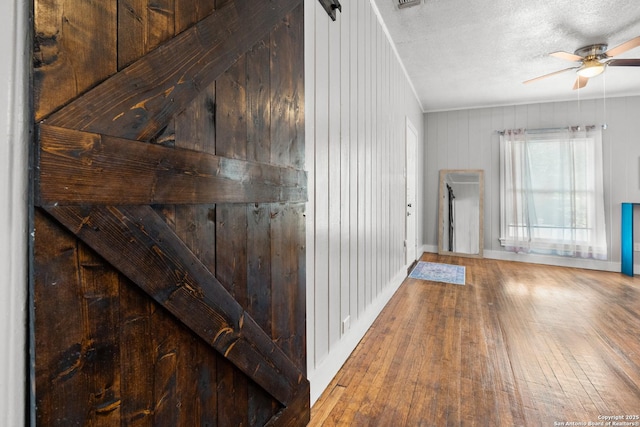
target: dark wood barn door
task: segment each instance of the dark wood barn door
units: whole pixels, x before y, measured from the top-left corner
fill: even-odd
[[[309,417],[309,387],[306,375],[304,205],[307,191],[304,164],[303,9],[301,0],[103,0],[34,0],[34,113],[35,129],[32,310],[32,416],[38,425],[55,426],[180,426],[305,425]]]

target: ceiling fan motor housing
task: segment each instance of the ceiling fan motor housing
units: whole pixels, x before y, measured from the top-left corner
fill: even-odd
[[[606,52],[607,48],[607,44],[595,44],[580,48],[575,51],[575,54],[584,57],[583,63],[576,72],[581,78],[590,78],[603,73],[607,63],[600,61],[607,58]]]
[[[602,59],[607,58],[606,52],[608,45],[606,44],[595,44],[583,47],[582,47],[573,52],[577,55],[582,57],[586,60],[598,60]]]

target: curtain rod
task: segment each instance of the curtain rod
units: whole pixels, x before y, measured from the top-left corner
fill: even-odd
[[[579,131],[583,129],[582,126],[569,126],[567,127],[548,128],[528,129],[516,129],[528,134],[532,134],[553,132],[566,131]],[[587,130],[591,130],[595,129],[596,125],[588,125],[584,127]],[[501,135],[505,135],[505,130],[496,130],[495,132]],[[607,129],[607,125],[603,124],[601,129]]]

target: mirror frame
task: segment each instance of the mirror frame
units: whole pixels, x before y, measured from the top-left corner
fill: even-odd
[[[457,256],[475,258],[483,258],[484,236],[484,170],[478,169],[445,169],[439,171],[439,201],[438,224],[438,254],[445,255]],[[449,173],[477,173],[479,186],[479,244],[478,253],[472,254],[468,253],[447,251],[443,249],[443,244],[445,219],[443,216],[446,199],[445,176]]]

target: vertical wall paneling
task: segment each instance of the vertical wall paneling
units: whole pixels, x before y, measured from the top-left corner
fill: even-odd
[[[497,135],[493,134],[494,129],[491,126],[491,111],[488,109],[484,109],[479,112],[477,128],[472,135],[482,134],[493,135],[497,138]],[[498,143],[491,144],[491,146],[489,150],[473,137],[474,144],[480,149],[481,168],[486,171],[491,170],[491,163],[494,151],[498,149]],[[491,238],[487,234],[491,229],[491,217],[490,212],[485,203],[484,228],[485,231],[484,236],[484,248],[491,248]],[[485,173],[485,193],[485,197],[499,197],[493,194],[493,186],[486,183],[491,181],[491,177]]]
[[[3,344],[0,353],[0,426],[25,425],[25,389],[28,383],[25,378],[26,318],[27,272],[27,234],[28,128],[28,84],[26,80],[30,45],[28,25],[28,2],[8,0],[0,3],[0,46],[5,57],[0,66],[0,98],[5,100],[0,107],[0,131],[2,135],[0,147],[0,233],[3,237],[0,247],[0,269],[3,273],[3,296],[0,300],[0,340]]]
[[[306,273],[309,292],[307,327],[309,343],[308,372],[311,383],[311,402],[319,396],[406,275],[403,246],[405,220],[404,207],[405,182],[403,176],[404,166],[405,121],[407,116],[418,128],[421,141],[424,115],[376,12],[369,0],[343,2],[343,10],[335,22],[329,20],[317,1],[305,1],[306,47],[307,170],[314,177],[308,181],[310,202],[307,206],[307,265],[314,265]]]
[[[350,310],[350,291],[349,287],[351,272],[350,232],[351,204],[350,183],[351,169],[350,165],[351,143],[351,114],[350,67],[351,43],[345,43],[340,50],[340,69],[339,74],[344,77],[340,79],[340,177],[340,310],[339,317],[341,321],[339,325],[340,336],[347,330],[348,324],[343,324],[349,316]],[[339,22],[339,35],[346,40],[350,40],[350,20],[353,13],[352,8],[346,8],[342,17]]]
[[[425,145],[426,159],[424,159],[425,164],[424,179],[427,183],[438,182],[438,148],[436,144],[437,138],[437,114],[427,114],[425,121],[426,130],[425,131]],[[424,241],[428,243],[437,242],[438,236],[437,231],[437,227],[435,223],[427,223],[424,228]],[[425,191],[423,197],[424,200],[438,201],[438,186],[429,185],[425,185]],[[432,217],[437,216],[438,208],[438,202],[425,206],[423,213],[423,217]],[[438,248],[431,248],[432,252]]]
[[[371,20],[372,12],[369,7],[364,13],[365,23],[365,71],[364,75],[365,85],[365,117],[364,121],[365,131],[364,135],[365,143],[365,243],[365,304],[370,305],[372,298],[372,288],[373,278],[371,274],[373,267],[373,259],[372,254],[373,248],[372,243],[374,238],[372,226],[373,207],[372,204],[372,195],[373,141],[372,128],[374,123],[372,113],[373,96],[372,69],[372,53]]]
[[[355,321],[358,317],[358,267],[359,263],[358,240],[358,167],[359,160],[358,155],[358,119],[359,115],[358,94],[358,38],[359,30],[358,21],[359,1],[353,1],[350,9],[344,11],[349,20],[345,26],[349,28],[349,70],[348,79],[342,89],[349,92],[349,103],[350,107],[348,124],[349,130],[349,199],[350,206],[349,227],[349,242],[350,272],[348,281],[349,297],[349,304],[348,311],[351,321]]]
[[[382,101],[380,106],[381,124],[380,134],[381,138],[381,175],[380,186],[383,193],[382,203],[380,207],[381,217],[381,234],[382,238],[381,245],[381,275],[382,277],[381,286],[389,281],[390,277],[389,272],[389,267],[392,262],[389,255],[389,241],[392,230],[388,214],[391,202],[389,198],[389,184],[390,179],[389,174],[390,160],[388,155],[389,143],[389,115],[384,115],[384,105],[389,105],[388,86],[383,83],[389,80],[388,66],[389,62],[389,44],[384,43],[384,33],[380,28],[379,35],[380,44],[383,48],[381,63],[382,71],[380,81],[380,90]]]
[[[427,167],[423,197],[427,200],[433,199],[438,183],[436,174],[430,171],[448,168],[479,168],[485,170],[485,256],[499,258],[619,271],[620,267],[620,206],[621,202],[638,200],[640,196],[640,147],[635,126],[636,119],[640,113],[640,96],[582,100],[440,112],[425,113],[425,147],[424,160]],[[608,261],[579,260],[564,257],[516,256],[503,250],[499,243],[499,134],[495,131],[510,128],[540,128],[595,124],[600,125],[607,123],[608,127],[603,132],[603,151],[605,218],[607,226]],[[435,251],[437,243],[437,208],[431,207],[424,212],[425,230],[423,234],[426,249]],[[469,156],[450,154],[468,150]],[[468,128],[467,137],[457,131]],[[634,239],[640,243],[640,233]]]
[[[340,23],[329,21],[328,35],[329,39],[329,84],[328,88],[329,96],[329,136],[328,140],[329,152],[329,186],[327,190],[329,194],[329,309],[329,326],[330,350],[332,344],[340,338],[341,270],[341,171],[341,80],[334,77],[341,75],[341,49],[334,49],[333,46],[341,46]],[[341,17],[340,22],[345,18]]]
[[[316,347],[314,330],[315,331],[316,272],[315,257],[316,250],[315,244],[316,227],[306,226],[306,235],[307,249],[306,253],[307,299],[306,307],[307,313],[306,325],[307,335],[308,365],[312,367],[315,363]],[[316,185],[315,173],[316,169],[316,101],[315,88],[308,87],[305,92],[305,147],[306,152],[305,161],[305,169],[307,173],[307,180],[308,188],[313,189]],[[305,44],[304,55],[305,79],[316,82],[316,68],[315,64],[316,50],[315,36],[316,32],[316,7],[307,7],[306,1],[304,7],[304,32]],[[306,220],[308,224],[316,224],[316,203],[314,194],[309,191],[306,209]]]
[[[358,317],[363,313],[365,306],[365,294],[364,290],[365,276],[366,253],[365,234],[366,236],[365,221],[365,142],[365,79],[363,78],[365,70],[365,52],[364,48],[365,40],[365,35],[364,12],[367,6],[366,0],[356,0],[357,4],[357,35],[351,35],[357,39],[357,65],[356,69],[357,91],[357,106],[358,110],[357,119],[357,179],[356,183],[357,189],[357,243],[358,261],[357,274],[358,278],[357,283],[357,311]]]
[[[357,165],[357,183],[358,193],[357,197],[358,215],[357,224],[358,234],[357,238],[358,246],[358,317],[363,313],[366,306],[365,284],[366,280],[365,266],[366,264],[366,229],[365,218],[366,184],[365,125],[366,117],[365,98],[366,90],[364,74],[366,70],[365,57],[365,40],[366,42],[365,31],[366,27],[364,18],[367,7],[367,0],[357,0],[358,7],[357,60],[357,103],[358,107],[357,126],[357,154],[358,158]]]
[[[330,260],[329,247],[329,119],[329,39],[328,34],[330,20],[326,13],[316,13],[316,35],[315,56],[316,72],[315,87],[307,92],[315,92],[315,154],[315,187],[317,191],[309,192],[309,198],[315,197],[315,227],[310,227],[315,229],[315,276],[313,281],[315,294],[315,319],[317,323],[313,335],[309,336],[315,338],[315,357],[318,361],[323,359],[328,355],[329,349],[329,267]],[[308,242],[306,246],[311,247],[312,242]],[[317,125],[322,122],[322,126]]]
[[[500,216],[499,196],[499,176],[500,172],[499,135],[493,131],[498,130],[505,129],[504,122],[502,118],[500,108],[495,108],[491,110],[491,141],[490,146],[491,154],[491,160],[489,168],[485,172],[485,217],[490,214],[490,230],[484,230],[485,237],[489,233],[491,244],[491,249],[495,250],[499,250],[500,246],[499,240],[492,237],[498,236],[500,228],[499,220]],[[493,195],[492,200],[497,200],[497,203],[487,203],[486,189],[490,184],[490,191]],[[508,108],[507,112],[512,111]]]
[[[373,111],[374,117],[372,124],[374,133],[372,140],[374,145],[373,154],[372,180],[374,184],[372,188],[374,248],[374,260],[372,276],[375,282],[374,290],[372,294],[374,298],[378,296],[381,290],[381,261],[380,257],[381,223],[381,207],[382,189],[380,184],[381,178],[381,137],[380,133],[381,117],[380,111],[381,105],[381,90],[380,86],[381,62],[381,55],[383,47],[380,42],[379,35],[381,31],[379,26],[375,23],[375,15],[372,13],[372,65],[374,72],[374,76],[372,80],[374,99],[374,107]]]

